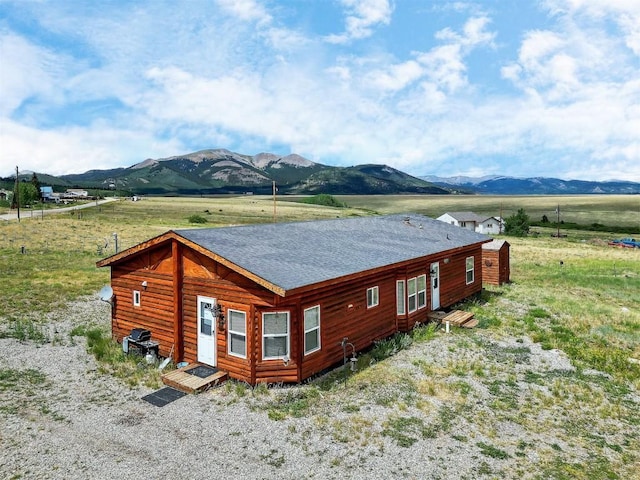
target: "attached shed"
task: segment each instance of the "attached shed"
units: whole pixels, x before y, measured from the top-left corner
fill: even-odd
[[[111,285],[113,290],[112,329],[114,337],[120,342],[135,328],[148,329],[159,343],[161,356],[173,355],[174,360],[203,363],[227,372],[232,377],[254,385],[261,382],[299,382],[342,361],[347,342],[357,351],[397,332],[410,330],[416,323],[427,322],[427,313],[453,304],[482,290],[482,244],[491,241],[489,237],[423,216],[411,214],[215,228],[172,230],[98,262],[97,267],[111,267]]]
[[[497,240],[496,239],[482,245],[482,274],[484,283],[494,285],[500,285],[510,282],[510,244],[505,240]]]

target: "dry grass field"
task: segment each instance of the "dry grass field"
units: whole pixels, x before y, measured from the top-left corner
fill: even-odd
[[[352,374],[341,370],[296,389],[253,389],[231,382],[213,394],[212,400],[221,406],[243,402],[254,411],[266,414],[274,422],[288,422],[289,435],[303,451],[309,438],[324,436],[367,464],[362,452],[380,449],[388,440],[403,448],[431,448],[436,441],[474,454],[477,461],[461,478],[540,478],[582,479],[639,478],[640,464],[640,249],[620,249],[606,245],[615,234],[567,231],[566,238],[553,238],[543,228],[537,237],[507,238],[511,245],[511,285],[486,288],[482,295],[458,307],[474,311],[481,323],[472,331],[455,330],[449,337],[426,327],[382,343],[359,359],[359,372]],[[114,232],[121,250],[170,229],[274,221],[274,203],[269,197],[248,196],[211,198],[146,198],[138,203],[124,200],[76,213],[0,223],[0,336],[18,338],[28,344],[48,343],[44,313],[63,308],[69,301],[94,293],[109,281],[109,271],[95,269],[95,261],[115,252]],[[331,208],[278,200],[275,218],[280,222],[398,212],[420,212],[435,217],[447,211],[464,211],[507,216],[523,207],[531,217],[553,214],[558,203],[565,221],[636,227],[640,237],[640,198],[619,196],[567,197],[491,197],[377,196],[373,197],[339,197],[349,208]],[[195,225],[187,221],[192,214],[204,217],[208,223]],[[335,469],[349,461],[346,457],[333,457]],[[0,416],[15,413],[0,401]],[[9,384],[0,378],[0,399]],[[0,377],[10,377],[13,372],[0,369]],[[313,422],[303,427],[299,417]]]

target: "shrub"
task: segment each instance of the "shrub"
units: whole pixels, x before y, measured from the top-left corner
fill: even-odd
[[[505,234],[519,237],[523,237],[528,235],[530,224],[530,220],[524,209],[520,208],[517,213],[505,219]]]
[[[191,223],[202,224],[207,223],[207,219],[204,217],[198,214],[194,214],[189,217],[188,218],[189,223]]]
[[[306,198],[300,201],[303,203],[342,208],[346,208],[347,206],[346,204],[338,200],[331,195],[327,194],[319,194],[312,197]]]

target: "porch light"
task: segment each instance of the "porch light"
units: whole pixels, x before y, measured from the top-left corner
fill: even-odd
[[[217,321],[218,327],[220,331],[223,331],[225,327],[225,316],[224,316],[222,308],[220,304],[216,303],[212,308],[212,312],[213,320]]]
[[[222,308],[220,304],[217,303],[213,305],[209,304],[204,304],[204,309],[210,311],[214,322],[217,322],[218,328],[220,330],[224,330],[225,326],[225,317]]]

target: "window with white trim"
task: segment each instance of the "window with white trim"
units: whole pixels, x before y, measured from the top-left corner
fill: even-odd
[[[134,290],[133,293],[133,306],[140,306],[141,304],[141,295],[140,291],[136,290]]]
[[[397,311],[397,315],[404,315],[406,312],[406,303],[405,280],[398,280],[396,283],[396,289]]]
[[[371,308],[377,306],[379,303],[379,290],[378,286],[376,286],[367,289],[367,308]]]
[[[246,313],[238,310],[228,309],[227,313],[228,327],[228,351],[229,355],[246,358]]]
[[[320,306],[318,305],[304,310],[304,354],[306,355],[316,351],[320,350],[321,346],[320,339]]]
[[[407,284],[408,312],[411,313],[417,310],[417,280],[415,277],[408,279]]]
[[[472,256],[466,258],[466,284],[470,284],[474,282],[474,257]]]
[[[426,273],[417,277],[417,305],[418,309],[426,307],[427,298],[426,289],[427,282],[426,281]]]
[[[263,313],[262,335],[263,339],[262,350],[262,356],[263,360],[278,359],[282,359],[289,356],[289,345],[290,341],[289,332],[289,311],[285,312],[269,312]]]

